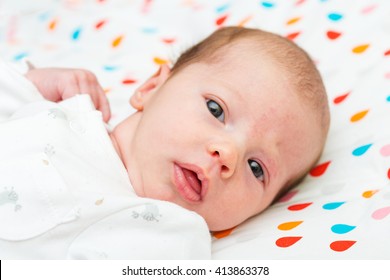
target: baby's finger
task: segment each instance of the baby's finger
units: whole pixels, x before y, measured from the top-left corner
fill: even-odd
[[[91,75],[90,79],[83,79],[79,81],[79,84],[80,92],[88,94],[91,98],[94,105],[97,110],[101,111],[103,116],[103,120],[106,122],[109,120],[111,115],[107,98],[106,97],[103,90],[97,81],[96,77]]]
[[[109,102],[106,95],[103,90],[99,85],[97,88],[97,90],[99,101],[98,109],[102,112],[103,116],[103,120],[106,122],[108,122],[111,117],[111,114]]]

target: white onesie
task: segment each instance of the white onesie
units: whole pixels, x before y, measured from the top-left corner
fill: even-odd
[[[0,259],[209,259],[211,252],[211,241],[206,223],[200,215],[168,202],[137,197],[131,185],[125,168],[115,150],[102,120],[101,113],[95,110],[88,95],[80,95],[59,103],[55,103],[43,100],[35,87],[25,78],[2,62],[0,64]],[[16,107],[33,100],[13,114],[11,118],[5,121]]]

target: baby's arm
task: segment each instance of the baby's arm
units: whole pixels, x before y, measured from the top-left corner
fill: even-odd
[[[107,122],[111,116],[109,104],[106,96],[95,75],[91,72],[86,70],[78,69],[52,68],[35,68],[29,70],[25,75],[37,88],[45,99],[55,102],[61,101],[81,93],[89,94],[96,108],[102,112],[104,121]]]

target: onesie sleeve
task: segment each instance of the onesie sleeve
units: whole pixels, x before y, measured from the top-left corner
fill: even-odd
[[[35,101],[40,101],[44,99],[39,92],[32,82],[25,78],[21,69],[16,66],[1,59],[0,60],[0,122],[6,120],[18,109],[22,106]]]

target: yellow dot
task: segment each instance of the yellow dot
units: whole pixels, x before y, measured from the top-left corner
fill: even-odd
[[[120,46],[118,45],[122,42],[123,36],[121,36],[123,35],[119,36],[113,40],[112,45],[114,47]]]
[[[287,23],[287,25],[291,25],[296,23],[302,18],[300,17],[297,17],[293,18],[287,21],[286,25]]]
[[[238,25],[239,27],[243,27],[254,17],[250,15],[251,16],[248,16],[239,22]]]
[[[168,62],[169,61],[158,57],[154,57],[153,61],[157,64],[160,65],[167,64]]]
[[[360,120],[365,117],[369,110],[366,110],[359,112],[352,116],[350,120],[352,121],[350,122],[356,122]]]
[[[293,222],[288,222],[280,224],[278,227],[279,230],[290,230],[296,227],[302,223],[304,221],[291,221]]]
[[[49,28],[50,30],[54,30],[56,28],[57,24],[57,20],[56,19],[52,20],[49,24]]]
[[[366,198],[371,198],[374,194],[378,192],[378,190],[371,190],[363,192],[362,196]]]
[[[366,45],[360,45],[353,48],[352,51],[357,54],[358,54],[362,53],[366,51],[370,45],[368,44],[364,44]]]

